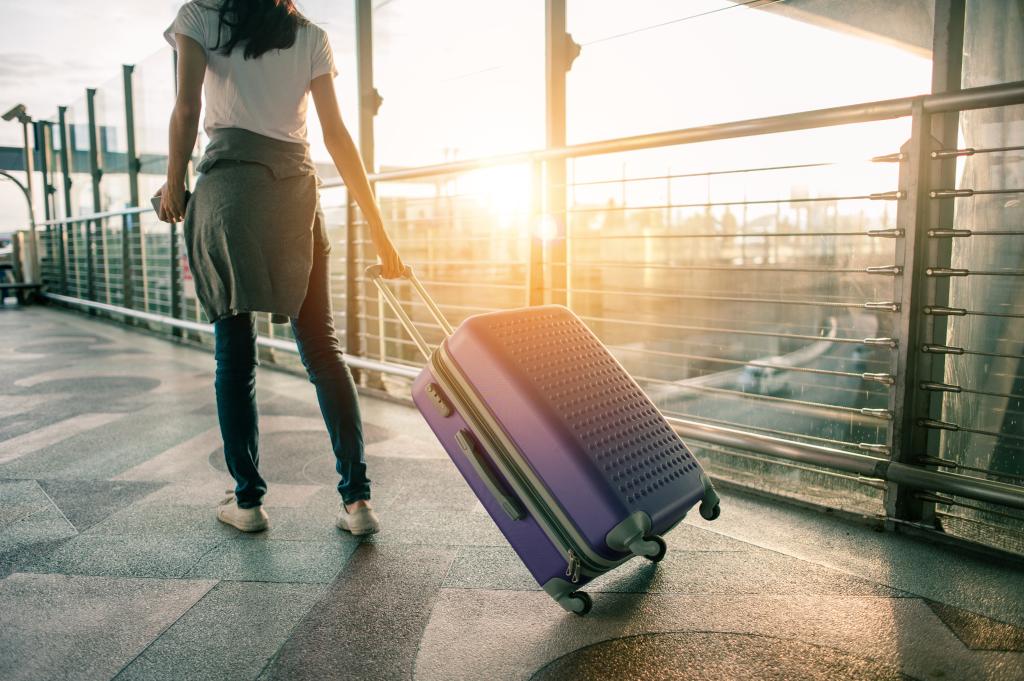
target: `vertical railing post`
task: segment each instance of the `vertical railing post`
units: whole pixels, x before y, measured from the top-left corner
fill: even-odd
[[[345,339],[346,354],[357,356],[361,354],[359,305],[358,294],[358,259],[356,215],[354,203],[350,195],[346,194],[345,251]]]
[[[528,250],[527,298],[526,303],[531,306],[543,305],[545,293],[545,238],[541,231],[545,228],[544,201],[544,179],[543,175],[544,167],[541,161],[536,160],[531,163],[531,207],[530,216],[531,224],[528,230],[529,239]]]
[[[136,148],[133,90],[134,65],[123,65],[123,92],[125,107],[125,123],[127,146],[127,156],[126,161],[129,184],[129,202],[132,207],[138,207],[140,203],[138,182],[139,164]],[[141,215],[132,213],[125,216],[123,225],[122,242],[122,277],[123,305],[130,309],[134,307],[134,243],[141,240]]]
[[[23,143],[23,159],[25,171],[25,185],[29,223],[27,266],[21,269],[24,281],[37,283],[41,281],[38,237],[35,214],[34,201],[34,172],[35,142],[34,127],[30,118],[25,116],[23,111],[21,120]],[[31,125],[34,134],[28,133]]]
[[[545,76],[546,148],[559,148],[566,146],[566,76],[580,50],[567,31],[566,0],[545,0]],[[567,303],[569,287],[568,268],[569,249],[566,214],[566,162],[564,158],[546,160],[545,171],[544,229],[549,240],[547,247],[548,263],[551,289],[548,296],[550,302]]]
[[[71,217],[73,213],[71,198],[72,172],[71,161],[73,152],[69,150],[66,118],[67,106],[59,106],[58,111],[58,119],[61,150],[60,156],[63,179],[62,184],[64,211],[63,217],[66,219]],[[68,222],[62,222],[60,226],[60,239],[62,247],[62,293],[69,294],[68,279],[69,259],[74,257],[73,239],[69,233]]]
[[[43,183],[44,220],[49,221],[55,217],[55,208],[52,197],[55,190],[52,184],[52,147],[50,129],[50,123],[46,121],[34,121],[36,130],[35,135],[39,143],[40,151],[40,171]]]
[[[898,277],[896,298],[900,303],[899,340],[895,371],[897,383],[890,397],[893,416],[891,435],[892,460],[920,466],[937,457],[941,449],[942,433],[922,425],[926,420],[941,421],[944,392],[930,389],[945,384],[945,354],[923,350],[945,346],[947,327],[946,316],[926,314],[935,306],[946,307],[949,299],[948,279],[927,276],[931,268],[949,268],[951,260],[951,240],[931,238],[931,230],[953,226],[953,201],[933,201],[929,195],[929,188],[955,186],[955,160],[936,162],[931,153],[945,147],[956,148],[959,113],[927,115],[919,103],[913,108],[911,140],[903,148],[900,189],[905,193],[898,207],[897,222],[905,237],[897,243],[897,263],[903,262],[903,277]],[[937,0],[933,42],[933,94],[960,90],[962,72],[965,0]],[[884,504],[889,519],[935,526],[934,497],[889,483]]]
[[[375,171],[374,120],[383,100],[374,83],[372,37],[372,0],[356,0],[355,12],[356,16],[357,86],[359,93],[359,149],[365,166],[371,173]]]
[[[87,88],[86,92],[87,102],[88,124],[89,157],[93,205],[93,211],[97,213],[101,211],[101,201],[100,184],[102,171],[99,164],[98,138],[95,114],[95,88]],[[90,220],[86,228],[87,272],[88,282],[88,296],[90,300],[96,300],[94,229],[99,230],[102,238],[102,225],[99,220]]]
[[[897,207],[897,228],[903,237],[896,240],[895,261],[902,271],[895,277],[894,296],[900,307],[895,336],[898,342],[891,370],[897,381],[890,392],[889,410],[892,415],[889,431],[889,443],[892,460],[911,464],[925,449],[927,432],[915,425],[915,415],[923,409],[920,401],[928,396],[917,388],[921,378],[918,373],[929,369],[920,362],[921,329],[919,324],[922,290],[927,284],[924,272],[927,261],[926,247],[929,222],[928,172],[932,147],[929,116],[925,113],[922,102],[914,103],[911,124],[911,138],[901,149],[899,190],[900,198]],[[921,521],[921,509],[912,489],[888,483],[885,496],[886,517],[891,520]]]
[[[179,319],[183,318],[182,302],[181,298],[182,290],[181,271],[179,259],[178,238],[178,226],[176,222],[171,222],[168,227],[169,239],[169,281],[170,313],[173,318]],[[177,74],[177,50],[171,52],[172,77],[174,85],[174,90],[176,94],[178,89]],[[174,337],[182,337],[183,333],[181,329],[174,327],[171,332]]]
[[[357,79],[359,103],[358,127],[359,133],[359,149],[365,166],[372,173],[376,169],[375,150],[374,121],[383,100],[374,83],[372,36],[372,0],[355,0]],[[346,346],[348,354],[359,355],[363,350],[360,338],[362,323],[359,313],[359,278],[361,274],[357,263],[359,230],[359,223],[351,195],[347,193],[346,234],[346,256],[348,260],[346,270]],[[379,340],[383,348],[384,338]]]
[[[52,166],[52,146],[50,142],[50,123],[46,121],[34,121],[35,135],[40,152],[40,171],[42,179],[42,191],[44,211],[44,220],[48,222],[55,216],[55,207],[53,203]],[[45,249],[48,263],[48,268],[45,274],[41,268],[39,280],[49,286],[54,282],[46,280],[46,274],[52,275],[54,264],[57,260],[55,250],[55,241],[53,237],[55,229],[54,225],[47,225],[45,231],[48,236]]]

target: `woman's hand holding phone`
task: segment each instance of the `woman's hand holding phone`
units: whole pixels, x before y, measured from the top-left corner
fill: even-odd
[[[170,223],[183,221],[187,202],[191,195],[182,185],[172,189],[165,183],[151,199],[153,207],[161,221]]]

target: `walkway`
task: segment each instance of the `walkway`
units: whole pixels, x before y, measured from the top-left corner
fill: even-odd
[[[211,354],[55,308],[0,309],[0,678],[7,679],[654,679],[898,679],[1024,679],[1024,570],[768,501],[725,492],[722,518],[711,526],[695,516],[668,535],[669,555],[657,566],[637,560],[593,585],[594,610],[586,619],[563,613],[533,583],[412,408],[381,400],[363,400],[371,475],[385,531],[369,541],[355,541],[332,527],[336,501],[331,458],[312,387],[303,377],[264,368],[259,375],[263,468],[271,486],[266,503],[274,527],[262,536],[245,536],[216,522],[213,510],[227,485],[213,403]]]

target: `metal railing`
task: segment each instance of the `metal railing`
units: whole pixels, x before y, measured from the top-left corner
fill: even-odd
[[[984,523],[1011,538],[984,541],[1020,552],[1024,490],[1020,469],[1001,469],[964,448],[986,437],[1007,450],[1000,461],[1019,457],[1019,439],[959,408],[957,421],[949,421],[950,401],[969,397],[1004,403],[1003,414],[1021,399],[1018,386],[991,389],[979,380],[949,381],[965,357],[1022,360],[1021,337],[1002,337],[982,346],[952,343],[946,333],[951,320],[1022,320],[1024,309],[1011,303],[995,309],[959,306],[955,282],[980,280],[1021,293],[1020,268],[995,266],[958,252],[956,244],[979,239],[1014,239],[1024,235],[1019,225],[960,224],[943,204],[1022,192],[1022,188],[942,185],[938,166],[968,156],[1007,153],[998,148],[940,149],[927,133],[933,115],[1024,103],[1024,82],[872,103],[374,174],[386,222],[397,245],[454,323],[486,310],[550,303],[568,304],[583,317],[662,408],[683,437],[700,445],[713,473],[745,485],[767,468],[794,473],[797,489],[770,486],[768,490],[807,497],[807,487],[818,487],[817,502],[880,515],[895,523],[934,528],[977,539],[956,523]],[[211,332],[188,286],[179,230],[155,221],[147,208],[134,208],[40,222],[48,297],[61,303],[200,335]],[[866,186],[805,196],[748,195],[722,178],[744,178],[747,187],[780,186],[763,178],[783,174],[804,178],[836,168],[836,161],[754,163],[731,168],[607,176],[608,160],[655,150],[672,154],[693,143],[893,119],[909,119],[908,143],[886,155],[858,161]],[[353,205],[346,205],[345,225],[337,225],[334,288],[339,329],[344,329],[349,361],[367,385],[381,387],[380,374],[411,378],[419,367],[415,349],[357,273],[374,260],[364,223]],[[402,286],[398,290],[431,343],[442,333]],[[259,339],[264,347],[294,353],[294,344],[278,331]],[[544,182],[550,163],[566,164],[565,180],[553,188]],[[693,182],[704,183],[705,201],[693,200]],[[1004,384],[1021,373],[1006,364]],[[129,248],[110,245],[127,234]],[[122,254],[135,260],[125,269]]]
[[[545,0],[546,149],[379,173],[373,177],[391,236],[454,323],[485,310],[552,303],[568,304],[582,316],[702,455],[713,475],[750,487],[887,519],[887,526],[930,528],[1024,554],[1024,440],[1018,416],[1024,389],[1021,267],[1005,255],[1019,252],[1024,222],[984,208],[986,202],[1015,200],[1020,188],[985,158],[1009,162],[1020,141],[969,139],[955,149],[960,111],[993,110],[1024,102],[1024,82],[867,103],[566,146],[565,79],[574,57],[564,0]],[[38,127],[47,219],[39,223],[41,269],[51,300],[209,344],[210,329],[194,294],[180,227],[159,223],[147,208],[103,211],[104,169],[128,174],[118,199],[139,206],[141,172],[160,172],[160,157],[136,148],[132,65],[120,77]],[[360,214],[332,181],[322,187],[324,207],[344,214],[329,225],[335,249],[332,299],[349,360],[364,385],[401,393],[420,365],[413,345],[358,273],[375,259]],[[728,140],[774,140],[902,118],[907,132],[893,147],[853,161],[823,143],[812,158],[775,144],[776,156],[746,152],[715,157]],[[374,167],[374,118],[381,99],[374,85],[371,2],[355,0],[360,149],[368,167]],[[933,59],[933,90],[956,89],[961,81],[964,4],[936,4]],[[261,316],[259,342],[270,360],[295,365],[289,331]],[[432,343],[442,334],[408,290],[396,290]],[[91,214],[71,216],[73,179],[92,195]],[[119,125],[122,103],[126,147],[110,151],[100,125]],[[957,165],[986,169],[957,184]],[[694,161],[698,147],[714,152]]]

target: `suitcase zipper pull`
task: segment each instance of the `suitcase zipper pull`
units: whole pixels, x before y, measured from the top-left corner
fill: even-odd
[[[579,582],[581,568],[581,564],[578,558],[571,548],[568,552],[568,563],[565,575],[571,578],[571,582],[575,584]]]

